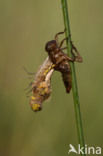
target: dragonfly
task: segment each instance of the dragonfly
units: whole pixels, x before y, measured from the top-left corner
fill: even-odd
[[[32,83],[32,96],[30,98],[30,105],[33,111],[36,112],[42,110],[42,103],[50,97],[52,89],[51,86],[51,77],[53,73],[54,69],[54,65],[55,66],[51,61],[49,57],[47,57],[43,63],[39,68],[39,69],[35,75],[34,80]]]
[[[68,48],[66,47],[62,48],[62,46],[65,40],[67,40],[67,38],[64,38],[59,45],[58,38],[59,35],[64,33],[65,31],[64,32],[60,32],[55,35],[54,40],[48,41],[45,46],[45,50],[48,54],[48,56],[44,61],[43,63],[39,68],[36,74],[35,75],[34,80],[32,83],[32,95],[30,98],[30,105],[33,111],[36,112],[42,110],[42,103],[50,97],[52,91],[51,82],[51,78],[53,74],[54,71],[58,71],[61,73],[63,82],[66,89],[66,92],[69,93],[72,87],[72,83],[71,72],[70,63],[68,62],[74,62],[74,61],[78,62],[82,62],[83,60],[75,46],[74,46],[72,42],[71,41],[72,51],[73,57],[72,58],[67,55],[67,54],[62,51]]]

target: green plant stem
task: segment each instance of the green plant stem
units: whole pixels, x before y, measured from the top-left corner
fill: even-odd
[[[81,117],[80,104],[78,92],[78,90],[76,76],[75,67],[74,63],[70,62],[71,69],[72,81],[72,87],[73,97],[74,103],[75,113],[76,121],[77,131],[79,143],[82,146],[80,147],[84,147],[85,143],[84,142],[84,137],[83,132],[82,121]],[[65,34],[66,32],[66,37],[70,38],[67,41],[67,48],[68,56],[72,57],[72,53],[71,52],[72,48],[71,41],[71,36],[70,29],[69,16],[68,11],[67,0],[61,0],[62,7],[63,13],[64,23],[66,31]],[[87,155],[84,154],[80,154],[85,156]]]

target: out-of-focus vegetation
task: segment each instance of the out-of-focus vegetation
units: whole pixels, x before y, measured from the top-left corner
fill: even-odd
[[[1,18],[0,27],[0,156],[40,156],[58,156],[67,155],[70,143],[76,146],[78,142],[77,139],[73,104],[72,97],[72,91],[69,96],[66,93],[59,73],[55,72],[52,79],[52,90],[53,90],[51,99],[43,104],[43,111],[36,113],[32,112],[29,105],[29,100],[26,96],[24,90],[30,81],[23,69],[23,65],[30,71],[36,72],[39,66],[47,56],[44,48],[47,41],[52,39],[56,33],[64,29],[61,5],[60,1],[50,0],[39,1],[27,0],[0,0],[0,20]],[[70,0],[69,3],[72,38],[75,44],[83,57],[84,61],[82,64],[76,64],[78,82],[80,98],[86,144],[94,146],[103,146],[103,126],[102,122],[103,116],[102,109],[103,111],[103,93],[102,89],[103,71],[103,48],[102,44],[103,38],[103,8],[102,10],[103,0],[88,0],[84,1],[80,0],[76,1],[74,0]]]

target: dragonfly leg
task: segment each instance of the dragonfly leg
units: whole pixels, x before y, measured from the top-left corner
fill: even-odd
[[[27,97],[32,91],[32,89],[30,89],[26,94]]]
[[[28,83],[30,84],[23,90],[27,90],[32,86],[33,82]]]
[[[23,66],[24,71],[29,75],[34,75],[36,73],[34,72],[30,72],[24,67]]]

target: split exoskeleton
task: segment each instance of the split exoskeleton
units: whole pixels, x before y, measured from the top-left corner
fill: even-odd
[[[69,93],[71,89],[72,85],[71,71],[69,62],[71,61],[72,62],[76,61],[77,62],[82,62],[82,58],[76,48],[71,41],[72,50],[71,53],[73,54],[73,58],[67,56],[63,51],[65,49],[67,49],[67,47],[62,48],[62,46],[65,40],[69,39],[70,38],[65,38],[60,42],[62,43],[58,44],[58,35],[62,34],[65,32],[60,32],[55,35],[55,40],[52,40],[48,42],[47,43],[45,47],[45,49],[47,52],[49,56],[51,61],[55,64],[54,69],[57,71],[61,72],[63,81],[66,89],[66,92]]]
[[[33,111],[38,111],[42,109],[42,103],[50,96],[51,92],[51,83],[50,85],[51,77],[52,75],[54,70],[61,72],[63,81],[66,89],[66,92],[69,93],[71,89],[72,85],[71,70],[69,62],[71,61],[72,62],[76,61],[78,62],[82,62],[82,58],[79,53],[75,47],[72,42],[71,42],[73,58],[67,56],[63,51],[67,47],[62,48],[62,46],[65,40],[67,40],[67,38],[63,39],[59,45],[58,40],[58,35],[62,34],[65,32],[60,32],[55,35],[55,40],[52,40],[46,43],[45,49],[48,54],[48,56],[47,58],[41,66],[38,71],[36,75],[35,76],[34,81],[32,84],[32,95],[30,100],[30,104]]]

